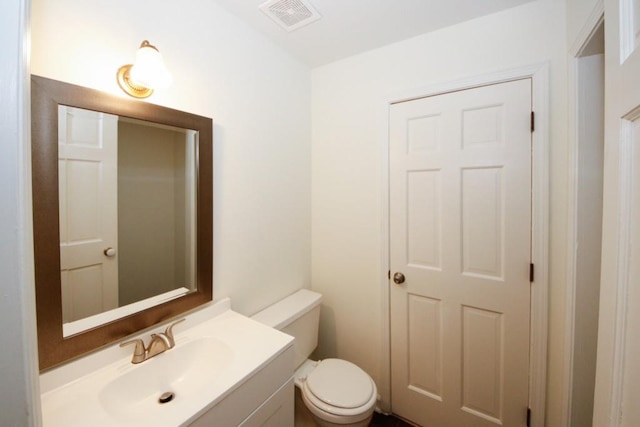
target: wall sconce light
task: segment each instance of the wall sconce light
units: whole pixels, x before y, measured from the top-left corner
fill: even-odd
[[[167,87],[171,81],[171,76],[165,66],[158,49],[145,39],[141,44],[136,54],[136,59],[134,64],[128,64],[120,67],[117,73],[117,80],[119,85],[124,92],[133,97],[140,98],[145,98],[150,96],[153,92],[155,88]]]

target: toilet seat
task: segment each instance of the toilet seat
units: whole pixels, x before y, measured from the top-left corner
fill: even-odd
[[[326,359],[319,363],[308,375],[302,386],[302,395],[311,411],[317,410],[332,418],[332,416],[353,418],[352,422],[356,422],[369,416],[377,400],[377,392],[375,384],[368,374],[352,363],[341,359]]]
[[[350,362],[339,359],[327,359],[320,362],[315,368],[307,377],[306,384],[309,391],[319,400],[325,404],[344,409],[351,409],[358,408],[366,404],[370,399],[373,393],[373,387],[371,378],[361,368]]]

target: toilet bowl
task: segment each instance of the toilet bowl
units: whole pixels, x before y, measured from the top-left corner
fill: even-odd
[[[306,360],[296,371],[294,375],[296,385],[300,392],[300,396],[306,408],[319,426],[367,426],[372,417],[377,399],[377,390],[375,384],[369,375],[353,363],[339,359],[326,359],[321,361]]]
[[[327,359],[320,361],[314,361],[307,359],[317,345],[317,340],[321,295],[308,290],[301,290],[256,314],[252,318],[295,337],[294,348],[296,369],[294,379],[298,394],[305,405],[296,405],[296,411],[306,409],[309,414],[296,414],[296,427],[314,425],[322,427],[337,426],[368,426],[373,414],[377,400],[377,391],[375,383],[367,373],[353,363],[339,359]]]

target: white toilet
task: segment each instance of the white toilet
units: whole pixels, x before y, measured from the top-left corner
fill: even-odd
[[[294,376],[297,389],[296,397],[300,396],[311,417],[306,414],[300,414],[300,404],[296,401],[296,427],[301,424],[305,418],[312,418],[316,425],[321,427],[336,426],[368,426],[373,414],[377,399],[377,390],[374,382],[369,375],[353,363],[339,359],[327,359],[316,362],[307,359],[317,345],[321,294],[303,289],[252,316],[253,319],[295,337],[294,348],[296,370]]]

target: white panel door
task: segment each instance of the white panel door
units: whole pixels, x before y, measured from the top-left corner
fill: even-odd
[[[605,161],[604,168],[602,256],[596,385],[593,426],[636,427],[640,421],[640,338],[637,328],[640,320],[640,0],[605,0]]]
[[[118,307],[117,232],[117,116],[70,107],[59,106],[59,180],[61,276],[63,308],[63,322],[70,322]],[[113,251],[108,256],[105,252],[109,247]]]
[[[525,79],[398,103],[390,108],[390,218],[392,411],[422,426],[451,427],[504,425],[512,427],[525,425],[528,400],[531,231],[531,79]],[[404,276],[405,282],[396,285],[393,279],[397,272]]]

